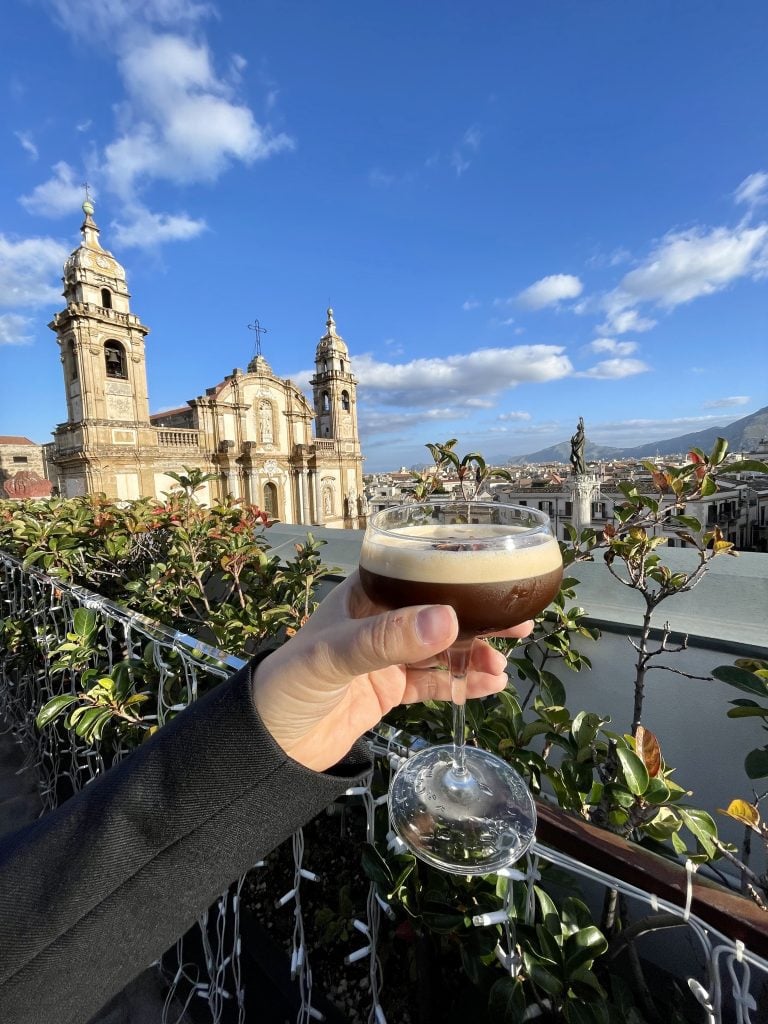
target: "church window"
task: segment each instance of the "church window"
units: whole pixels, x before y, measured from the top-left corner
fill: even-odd
[[[112,309],[112,299],[110,290],[107,288],[101,288],[101,304],[103,308],[108,309]]]
[[[341,395],[341,402],[343,411],[348,412],[350,411],[350,397],[348,391],[344,390]]]
[[[78,371],[75,344],[73,340],[70,340],[68,348],[69,348],[70,378],[73,381],[78,379]]]
[[[327,373],[328,371],[328,363],[327,359],[323,359],[323,372]]]
[[[341,372],[344,372],[345,370],[345,364],[343,359],[341,360],[340,361],[340,368]]]
[[[277,498],[277,489],[274,483],[269,482],[264,485],[264,511],[272,518],[277,518],[278,511]]]
[[[330,412],[330,397],[328,392],[324,391],[322,394],[322,412]]]
[[[108,341],[104,346],[106,370],[106,375],[112,378],[127,379],[127,367],[125,351],[122,345],[116,341]]]

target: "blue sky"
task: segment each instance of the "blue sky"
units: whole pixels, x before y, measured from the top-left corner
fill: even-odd
[[[359,375],[359,414],[367,471],[423,462],[425,443],[453,436],[499,460],[567,439],[582,414],[592,441],[623,446],[729,422],[768,403],[768,61],[768,6],[761,0],[656,2],[479,0],[356,2],[349,0],[7,0],[3,13],[6,47],[0,77],[3,182],[0,215],[0,432],[45,441],[65,413],[59,352],[47,324],[60,305],[61,263],[79,241],[83,180],[92,183],[102,242],[127,268],[133,310],[149,325],[148,376],[152,411],[174,407],[203,392],[253,355],[252,319],[268,327],[262,349],[277,374],[307,382],[329,299]]]

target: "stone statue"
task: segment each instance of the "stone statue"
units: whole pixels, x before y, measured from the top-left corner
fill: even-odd
[[[269,444],[273,443],[273,432],[272,409],[271,404],[266,401],[262,401],[259,408],[259,419],[261,442]]]
[[[585,442],[586,441],[583,417],[580,417],[577,429],[570,441],[571,445],[571,451],[570,460],[572,467],[572,471],[574,475],[582,475],[586,474],[586,464],[584,456]]]

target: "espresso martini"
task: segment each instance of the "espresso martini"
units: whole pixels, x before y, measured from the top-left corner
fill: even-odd
[[[462,639],[508,628],[533,617],[549,604],[558,592],[562,576],[562,562],[558,543],[550,533],[532,533],[524,528],[497,524],[431,523],[426,525],[411,525],[388,532],[382,531],[365,536],[360,557],[361,583],[370,599],[383,606],[391,608],[423,604],[450,604],[457,614]]]

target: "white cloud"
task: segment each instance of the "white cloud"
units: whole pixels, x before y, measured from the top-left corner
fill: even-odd
[[[75,127],[77,132],[82,133],[86,132],[91,127],[92,123],[92,119],[87,119],[83,121],[78,123],[77,123]]]
[[[501,421],[527,421],[531,419],[531,414],[523,411],[510,411],[505,413],[499,414],[498,419]]]
[[[401,414],[393,418],[391,411],[373,410],[361,411],[359,418],[359,427],[362,435],[388,433],[418,426],[423,423],[461,419],[465,414],[453,408],[433,408],[407,414]]]
[[[62,267],[70,248],[51,238],[31,238],[15,241],[0,234],[0,307],[34,307],[50,304],[61,305],[61,285],[53,284],[60,281]]]
[[[234,160],[248,164],[293,147],[293,141],[285,134],[273,134],[270,128],[257,124],[250,109],[234,100],[229,85],[215,75],[207,46],[175,35],[157,35],[124,53],[118,64],[130,99],[123,109],[124,131],[105,148],[103,169],[109,188],[122,198],[132,198],[143,183],[151,179],[164,179],[180,184],[215,180]]]
[[[33,322],[31,318],[11,313],[0,315],[0,345],[26,345],[32,343],[32,336],[29,332]]]
[[[604,337],[593,340],[588,346],[590,350],[597,353],[606,352],[616,356],[629,356],[637,350],[637,343],[633,342],[618,342],[613,339]]]
[[[391,173],[386,172],[378,167],[374,167],[368,173],[368,182],[372,187],[381,188],[389,188],[394,185],[407,183],[413,177],[408,173],[404,174],[399,177]]]
[[[457,177],[460,177],[469,168],[471,163],[463,154],[460,149],[456,149],[451,153],[450,163],[456,173]]]
[[[573,367],[562,346],[538,345],[522,345],[509,348],[481,349],[464,354],[435,358],[423,358],[401,363],[379,361],[369,353],[352,355],[355,373],[366,402],[389,406],[437,408],[438,404],[448,402],[458,417],[465,408],[493,408],[495,395],[522,382],[543,383],[564,378],[573,374]],[[289,375],[299,386],[306,389],[314,370],[303,370]]]
[[[631,258],[631,252],[621,247],[619,247],[608,253],[596,253],[587,260],[587,265],[596,269],[611,268],[628,262]]]
[[[404,346],[394,338],[389,338],[384,340],[384,345],[389,351],[389,356],[396,357],[404,354],[405,350]]]
[[[583,285],[579,278],[573,275],[565,274],[553,274],[545,277],[535,282],[517,295],[517,302],[527,308],[535,310],[556,304],[566,299],[573,299],[582,293]]]
[[[721,290],[740,277],[755,276],[764,272],[768,263],[768,223],[751,228],[743,226],[732,229],[720,227],[705,231],[695,229],[668,234],[652,253],[644,264],[625,275],[618,288],[618,302],[628,308],[640,302],[652,302],[668,309]]]
[[[154,213],[140,205],[133,205],[125,211],[129,218],[128,222],[113,221],[112,225],[116,244],[121,247],[151,248],[166,242],[188,240],[197,236],[207,229],[205,220],[192,218],[185,214]]]
[[[474,150],[478,150],[482,137],[482,133],[480,129],[477,125],[472,125],[464,134],[462,142],[463,145]]]
[[[630,332],[642,333],[652,329],[658,322],[648,317],[641,316],[637,309],[627,308],[622,304],[624,300],[620,298],[613,292],[606,300],[605,304],[607,308],[607,319],[596,328],[600,331],[619,335]]]
[[[703,403],[703,408],[711,408],[715,409],[720,408],[738,407],[746,405],[751,401],[750,396],[731,396],[718,399],[707,401]]]
[[[113,44],[116,37],[130,35],[149,25],[176,26],[183,24],[191,25],[216,12],[213,4],[188,0],[106,0],[77,0],[76,4],[68,0],[48,0],[60,25],[75,36],[84,37],[90,41],[97,39],[104,43]]]
[[[768,203],[768,171],[757,171],[743,180],[734,193],[735,202],[752,207]]]
[[[33,189],[30,194],[22,196],[19,201],[29,212],[55,217],[72,213],[81,207],[84,197],[83,186],[76,182],[74,169],[63,160],[53,166],[53,176]]]
[[[15,131],[15,135],[25,152],[35,161],[38,159],[38,149],[28,132]]]
[[[561,379],[572,374],[573,368],[562,346],[529,345],[507,348],[482,349],[459,355],[452,355],[441,358],[423,358],[400,364],[380,362],[368,354],[355,357],[354,363],[361,390],[385,404],[409,406],[420,405],[431,407],[437,401],[449,400],[454,408],[464,407],[470,399],[489,397],[523,382],[544,382]]]
[[[466,130],[459,144],[453,148],[450,158],[450,163],[459,178],[471,165],[470,156],[474,155],[479,148],[482,137],[482,132],[476,124]]]
[[[604,380],[615,380],[650,371],[650,367],[639,359],[613,358],[598,363],[588,370],[577,373],[576,376],[580,377]]]
[[[622,447],[645,443],[650,440],[659,440],[683,434],[700,431],[712,426],[721,425],[725,422],[722,415],[704,415],[661,419],[639,418],[593,424],[587,423],[587,433],[590,439],[603,443],[616,444],[619,440]]]
[[[93,156],[96,181],[126,204],[140,208],[142,188],[157,179],[178,184],[213,182],[234,163],[251,164],[294,146],[292,138],[256,121],[252,110],[235,94],[247,61],[240,53],[230,54],[223,75],[216,73],[209,48],[199,29],[200,20],[217,14],[214,4],[195,0],[90,0],[46,0],[57,21],[68,32],[117,55],[117,67],[125,88],[125,98],[115,106],[117,129],[114,139]],[[48,213],[61,212],[74,201],[67,198],[73,180],[68,165],[58,164],[56,177],[40,186],[23,200],[29,209]],[[144,210],[140,218],[155,242],[193,237],[203,229],[205,223],[183,214],[151,214]],[[138,244],[141,240],[131,225],[119,224],[124,244]],[[86,131],[91,121],[82,121],[76,130]]]
[[[467,299],[462,305],[462,309],[465,311],[470,311],[480,307],[481,303],[477,300],[473,299]]]

